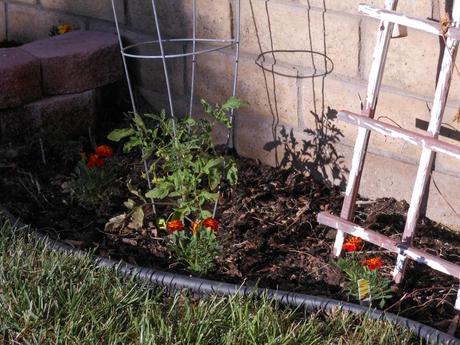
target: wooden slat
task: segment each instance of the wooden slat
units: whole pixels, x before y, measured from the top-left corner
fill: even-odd
[[[425,19],[421,19],[401,14],[395,11],[387,10],[378,8],[364,4],[359,5],[359,12],[360,12],[373,18],[381,20],[385,20],[397,24],[412,28],[413,29],[422,31],[440,36],[444,35],[443,34],[440,23],[432,20]],[[460,29],[452,27],[447,31],[446,36],[460,41]]]
[[[448,37],[446,43],[441,68],[436,88],[427,135],[437,138],[439,134],[446,105],[456,58],[458,49],[459,41]],[[414,236],[417,222],[420,216],[420,209],[430,181],[434,161],[435,153],[426,147],[422,151],[414,187],[407,216],[402,242],[411,244]],[[398,256],[393,274],[396,284],[402,281],[406,265],[405,258],[402,254]],[[452,21],[457,29],[460,25],[460,1],[454,1],[452,12]]]
[[[372,230],[359,226],[351,222],[326,212],[323,212],[318,215],[318,222],[322,224],[361,238],[365,241],[371,243],[395,253],[401,254],[419,263],[424,264],[442,273],[450,275],[456,278],[460,278],[460,266],[439,257],[427,253],[422,250],[403,244]]]
[[[431,136],[419,134],[402,128],[373,119],[348,111],[343,110],[338,113],[338,119],[345,122],[364,128],[375,131],[386,136],[389,136],[397,139],[401,139],[411,144],[456,158],[460,160],[460,147],[436,139]]]
[[[394,24],[383,20],[380,25],[380,29],[377,36],[377,41],[370,70],[366,102],[364,107],[363,114],[371,118],[374,116],[376,106],[380,89],[390,41]],[[358,134],[355,145],[352,164],[350,170],[344,201],[341,213],[341,217],[350,221],[353,217],[357,195],[359,190],[363,167],[369,142],[370,130],[360,128]],[[344,241],[344,233],[337,230],[336,239],[334,245],[334,256],[341,256],[342,248]],[[398,0],[385,0],[385,7],[389,10],[395,10],[397,6]]]

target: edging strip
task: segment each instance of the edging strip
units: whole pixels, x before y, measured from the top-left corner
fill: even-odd
[[[436,329],[413,320],[379,310],[351,303],[328,298],[277,290],[240,285],[187,276],[175,273],[160,271],[149,268],[136,266],[123,262],[95,256],[94,261],[99,268],[111,268],[125,276],[137,279],[158,286],[177,291],[184,290],[189,290],[202,296],[206,296],[215,294],[222,296],[236,295],[243,296],[265,296],[270,300],[286,305],[303,308],[308,311],[319,311],[328,312],[336,309],[357,314],[367,314],[371,319],[387,321],[408,329],[419,337],[436,344],[460,345],[460,339]],[[23,228],[29,233],[43,241],[48,248],[60,252],[68,253],[78,256],[84,256],[88,253],[65,244],[33,230],[0,206],[0,216],[7,218],[10,222]]]

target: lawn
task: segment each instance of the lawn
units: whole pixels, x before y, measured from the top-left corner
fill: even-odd
[[[0,344],[7,344],[416,344],[423,343],[406,331],[387,323],[344,314],[338,311],[330,315],[306,314],[299,310],[290,310],[264,300],[246,299],[238,297],[215,297],[199,300],[184,293],[168,293],[122,277],[111,270],[96,268],[89,257],[77,257],[48,250],[43,242],[0,219]]]

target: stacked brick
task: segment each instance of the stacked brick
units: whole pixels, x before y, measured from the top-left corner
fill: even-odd
[[[61,137],[77,135],[87,132],[89,126],[92,126],[97,116],[98,108],[97,96],[100,88],[114,83],[121,78],[122,72],[117,36],[109,33],[90,31],[76,31],[63,35],[36,41],[14,48],[0,48],[0,141],[29,139],[31,135],[40,134]]]

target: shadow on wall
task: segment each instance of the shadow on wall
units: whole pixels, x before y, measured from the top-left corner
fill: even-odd
[[[261,68],[264,78],[266,94],[272,118],[272,141],[265,143],[264,150],[271,152],[275,155],[275,162],[278,167],[291,167],[301,172],[307,172],[316,178],[328,183],[345,187],[347,171],[342,164],[343,156],[338,153],[335,147],[343,136],[342,132],[335,124],[337,110],[325,105],[325,79],[333,69],[333,61],[327,56],[326,39],[325,5],[323,1],[323,9],[320,21],[312,19],[309,0],[305,20],[306,39],[302,46],[289,49],[282,47],[275,47],[274,34],[269,2],[265,2],[265,13],[268,35],[262,35],[269,38],[269,42],[262,42],[261,36],[256,17],[260,18],[261,13],[255,13],[253,0],[250,0],[251,13],[259,47],[261,53],[255,62]],[[287,127],[280,123],[280,102],[277,85],[284,78],[294,78],[297,86],[297,115],[299,131]],[[290,36],[282,39],[280,45],[292,43]],[[263,52],[262,46],[267,46],[268,43],[271,50]],[[296,132],[300,132],[300,139],[296,138]],[[322,29],[318,36],[318,27]],[[299,38],[303,34],[298,32]]]

